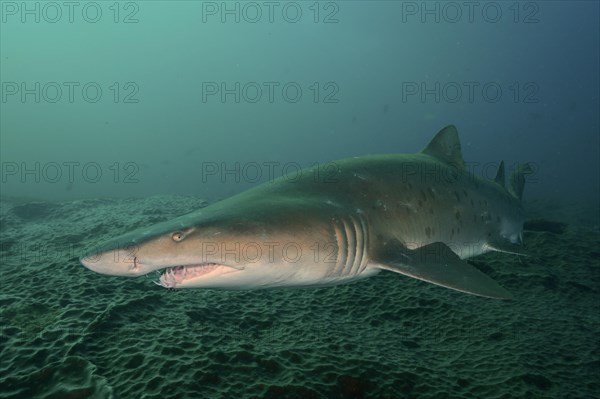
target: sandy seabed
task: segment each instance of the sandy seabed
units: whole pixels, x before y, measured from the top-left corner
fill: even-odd
[[[98,275],[82,267],[77,258],[89,247],[135,228],[169,219],[207,205],[201,199],[190,197],[158,196],[145,199],[105,199],[47,203],[4,198],[0,202],[0,398],[424,398],[597,397],[600,391],[600,237],[597,205],[576,206],[537,201],[525,203],[530,214],[569,223],[565,233],[535,232],[525,234],[527,257],[490,253],[470,261],[517,296],[513,301],[491,300],[459,293],[388,272],[352,284],[320,289],[283,289],[259,291],[168,290],[153,284],[154,275],[131,279]]]

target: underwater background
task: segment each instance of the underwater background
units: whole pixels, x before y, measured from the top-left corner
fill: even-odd
[[[0,13],[0,398],[421,398],[598,397],[600,390],[600,82],[600,3],[592,1],[504,2],[318,1],[96,1],[50,2],[1,0]],[[387,272],[352,284],[318,289],[246,291],[167,290],[152,283],[153,276],[130,279],[98,275],[82,267],[78,260],[88,249],[109,238],[196,210],[271,179],[342,158],[372,154],[418,152],[446,124],[457,125],[467,166],[475,176],[493,179],[501,159],[510,173],[525,161],[532,165],[523,201],[529,219],[556,221],[559,227],[524,232],[526,257],[494,253],[468,260],[514,294],[515,301],[496,301],[463,294]]]

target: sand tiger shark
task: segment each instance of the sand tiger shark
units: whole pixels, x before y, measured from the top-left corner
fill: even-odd
[[[350,158],[306,169],[293,179],[283,176],[186,215],[111,239],[80,260],[84,266],[98,273],[117,276],[139,276],[155,271],[163,271],[156,284],[170,288],[254,289],[276,287],[313,287],[346,283],[365,278],[386,270],[466,293],[493,298],[509,299],[512,295],[492,279],[464,260],[489,251],[520,253],[524,216],[521,200],[526,175],[532,171],[527,163],[518,167],[505,186],[504,163],[500,164],[495,180],[482,179],[466,171],[456,127],[450,125],[441,130],[421,152],[415,154],[377,155]]]

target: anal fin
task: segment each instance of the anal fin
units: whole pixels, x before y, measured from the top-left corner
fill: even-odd
[[[512,295],[491,278],[458,257],[446,244],[438,242],[423,246],[414,250],[408,249],[399,242],[394,240],[387,243],[380,251],[373,260],[381,269],[392,271],[414,278],[455,290],[484,297],[503,299],[513,299]]]

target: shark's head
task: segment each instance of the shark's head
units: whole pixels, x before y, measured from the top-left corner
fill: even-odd
[[[147,229],[141,229],[113,239],[101,245],[99,249],[80,259],[85,267],[98,273],[119,276],[140,276],[155,271],[162,271],[158,284],[167,287],[184,287],[194,282],[196,287],[200,281],[218,280],[222,276],[241,270],[245,267],[232,256],[226,257],[221,251],[226,250],[234,244],[224,242],[220,236],[232,236],[224,231],[210,226],[187,226],[184,222],[177,226],[171,222],[153,226]]]
[[[233,212],[220,212],[219,208],[210,208],[169,221],[135,231],[108,241],[81,259],[83,266],[98,273],[119,276],[139,276],[158,271],[162,273],[157,283],[165,287],[174,288],[200,287],[207,288],[263,288],[266,281],[273,283],[296,277],[301,285],[303,279],[309,282],[314,276],[299,276],[296,269],[304,262],[312,262],[315,243],[328,241],[330,231],[324,223],[322,230],[318,228],[320,222],[307,217],[304,211],[289,212],[284,216],[267,212],[247,212],[243,215]],[[313,268],[316,274],[319,268]]]

